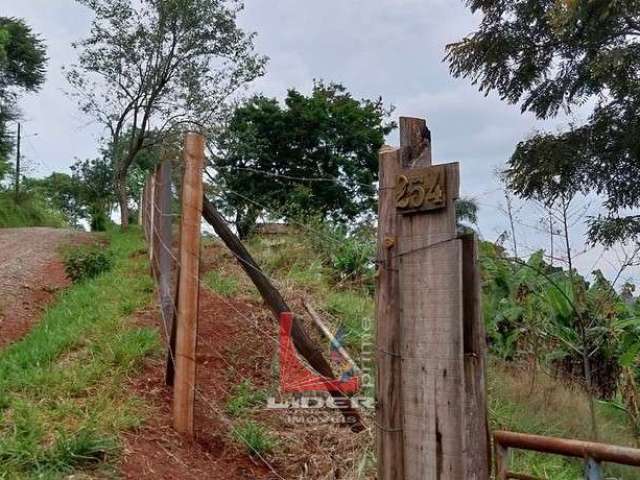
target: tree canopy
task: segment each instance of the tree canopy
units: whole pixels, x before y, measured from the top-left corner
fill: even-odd
[[[395,126],[386,120],[388,113],[381,100],[355,100],[342,85],[317,82],[309,96],[291,88],[282,105],[275,99],[257,95],[235,110],[226,128],[218,138],[214,160],[223,197],[229,213],[233,214],[240,234],[246,235],[261,214],[270,213],[284,218],[306,214],[319,215],[339,221],[352,220],[372,212],[376,204],[376,186],[378,167],[378,150],[383,145],[385,136]]]
[[[485,94],[494,91],[508,103],[520,103],[522,111],[532,112],[540,118],[547,118],[593,101],[595,106],[587,122],[560,133],[540,133],[520,143],[509,163],[508,176],[512,189],[524,197],[538,195],[551,184],[564,185],[573,181],[582,192],[594,191],[603,196],[608,215],[590,219],[590,239],[608,244],[632,235],[640,238],[640,216],[627,214],[628,210],[640,206],[640,187],[636,181],[640,172],[640,33],[640,2],[629,0],[612,2],[608,0],[578,1],[556,0],[467,0],[470,9],[483,15],[477,31],[459,42],[447,46],[447,60],[454,76],[470,78]]]
[[[253,35],[244,33],[237,25],[236,17],[243,3],[233,0],[77,0],[93,10],[95,16],[89,37],[75,45],[80,51],[79,64],[68,69],[67,76],[82,110],[102,123],[108,132],[105,145],[120,145],[126,131],[128,136],[128,147],[111,151],[114,168],[114,183],[120,207],[123,226],[127,226],[129,193],[127,187],[127,174],[137,155],[143,150],[158,143],[158,132],[166,132],[186,123],[208,126],[216,121],[226,100],[247,82],[262,74],[265,58],[254,53]]]
[[[32,32],[31,28],[22,20],[8,17],[0,17],[0,180],[8,172],[7,158],[12,148],[12,139],[8,131],[7,123],[17,118],[18,114],[16,103],[20,91],[37,91],[45,80],[47,58],[45,45],[42,39]]]

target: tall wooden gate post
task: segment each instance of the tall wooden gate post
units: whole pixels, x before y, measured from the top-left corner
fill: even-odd
[[[431,166],[431,138],[425,122],[420,119],[400,118],[401,169],[396,176],[395,195],[397,242],[395,255],[398,259],[399,279],[399,313],[400,317],[402,372],[401,402],[404,456],[404,479],[409,480],[459,480],[473,478],[488,480],[488,473],[471,471],[467,458],[471,452],[465,450],[476,448],[473,439],[465,440],[466,430],[474,429],[466,424],[465,415],[472,413],[465,396],[464,326],[463,281],[463,241],[458,238],[455,211],[455,204],[459,191],[459,167],[457,163]],[[488,464],[486,448],[482,460]]]
[[[185,166],[182,189],[182,207],[180,257],[181,272],[179,284],[175,358],[174,411],[174,427],[180,433],[193,436],[193,416],[196,374],[197,319],[198,315],[200,243],[203,188],[202,178],[205,141],[203,135],[189,133],[185,136],[184,147],[184,158]]]
[[[401,369],[400,348],[401,344],[398,296],[398,270],[396,254],[396,216],[394,187],[397,173],[400,169],[400,150],[384,146],[379,153],[379,201],[377,251],[376,312],[376,372],[377,376],[376,387],[376,443],[378,474],[379,480],[404,480],[401,402]]]
[[[402,333],[402,400],[406,480],[460,480],[464,478],[463,460],[462,423],[463,410],[461,406],[463,395],[462,269],[461,246],[457,236],[455,208],[459,185],[458,164],[431,167],[430,155],[425,152],[431,148],[426,124],[417,120],[402,119],[401,124],[402,169],[396,179],[396,206],[398,213],[398,243],[401,329]]]

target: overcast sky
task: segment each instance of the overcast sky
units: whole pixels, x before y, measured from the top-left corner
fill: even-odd
[[[503,166],[517,142],[538,129],[557,129],[566,119],[538,123],[531,115],[521,115],[518,106],[507,105],[494,96],[485,97],[466,80],[452,79],[443,60],[445,44],[458,40],[472,31],[477,21],[461,0],[247,0],[240,22],[244,29],[257,32],[257,51],[270,57],[266,75],[249,88],[281,99],[291,86],[307,92],[315,79],[341,82],[357,97],[383,97],[385,102],[396,106],[395,116],[425,117],[432,132],[435,163],[459,161],[461,165],[463,195],[475,198],[480,205],[480,230],[485,239],[494,240],[509,226],[504,212],[504,196],[494,172]],[[64,95],[66,84],[61,69],[76,59],[71,43],[87,34],[92,14],[73,0],[22,0],[5,2],[0,15],[22,17],[45,39],[50,57],[48,79],[42,91],[23,100],[24,151],[33,175],[40,176],[55,171],[66,171],[76,158],[95,157],[101,129],[80,113],[73,102]],[[521,254],[548,245],[548,239],[536,230],[541,212],[515,201],[517,235]],[[611,275],[619,262],[615,252],[604,253],[598,249],[579,255],[578,266],[585,275],[596,265]],[[577,252],[584,250],[584,229],[578,224],[572,234]],[[389,143],[398,144],[397,131],[388,138]]]

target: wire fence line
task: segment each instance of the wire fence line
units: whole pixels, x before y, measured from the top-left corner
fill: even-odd
[[[175,255],[171,246],[166,243],[155,222],[150,222],[146,220],[156,213],[160,216],[176,217],[180,215],[172,214],[165,215],[156,201],[147,197],[143,204],[145,215],[145,228],[146,238],[149,243],[152,238],[156,241],[149,247],[157,252],[164,251],[174,261],[170,271],[160,270],[158,265],[151,265],[155,280],[160,284],[164,275],[171,274],[181,268],[181,262]],[[192,382],[190,386],[201,401],[239,438],[252,453],[258,459],[279,479],[285,480],[272,465],[251,443],[241,432],[234,428],[233,423],[227,417],[216,401],[210,398],[198,387],[197,382]],[[162,332],[165,341],[170,362],[175,365],[176,361],[175,351],[172,347],[171,328],[177,317],[177,307],[174,301],[170,305],[172,318],[168,318],[165,308],[159,308],[162,319]],[[221,297],[229,306],[233,307],[240,316],[246,320],[251,320],[229,301]],[[274,336],[263,329],[261,333],[275,340]],[[220,355],[221,360],[231,367],[224,355]],[[200,289],[200,276],[194,276]],[[153,261],[157,262],[158,255],[153,255]],[[172,289],[173,293],[177,287],[174,282]],[[159,299],[162,305],[162,298]]]
[[[286,218],[284,208],[278,209],[267,205],[256,200],[250,198],[243,194],[228,188],[224,186],[224,191],[231,194],[260,208],[276,218]],[[287,218],[287,222],[303,229],[306,233],[310,233],[328,240],[337,246],[342,246],[345,242],[332,236],[325,231],[313,228],[307,224],[293,218]],[[219,191],[223,190],[218,181],[205,170],[205,173],[213,184],[218,188],[218,192],[214,193],[216,197],[221,198]]]
[[[241,432],[234,428],[233,424],[216,401],[210,398],[200,389],[196,383],[192,383],[191,385],[195,393],[206,406],[228,427],[231,432],[232,430],[258,460],[259,460],[280,480],[288,480],[280,474],[268,460],[257,450],[253,446],[249,440]],[[168,347],[171,342],[169,329],[167,327],[170,323],[163,309],[159,307],[159,311],[162,318],[162,332],[166,346]],[[173,363],[175,363],[175,356],[172,348],[167,348],[168,355]],[[162,244],[162,248],[166,249],[171,255],[176,262],[176,266],[180,264],[167,245]],[[171,306],[174,315],[177,315],[176,305],[172,301]],[[230,367],[232,367],[224,356],[219,357]],[[121,287],[116,284],[114,287],[122,293]],[[227,388],[226,393],[230,393]],[[148,208],[145,209],[148,214]]]
[[[180,310],[177,303],[181,277],[190,278],[199,290],[202,286],[200,272],[193,274],[182,263],[181,254],[174,251],[176,240],[178,252],[182,253],[180,237],[174,240],[172,232],[176,220],[180,219],[181,224],[185,222],[184,211],[174,211],[175,199],[175,192],[184,195],[183,185],[173,185],[177,180],[172,178],[170,165],[173,159],[165,159],[147,179],[140,205],[144,235],[149,247],[151,273],[158,286],[159,308],[162,323],[161,332],[167,347],[167,369],[174,368],[180,356],[175,350],[176,334],[176,326]],[[250,441],[236,428],[215,399],[211,398],[197,383],[194,378],[188,385],[197,399],[203,403],[254,455],[258,459],[278,478],[285,479],[264,456],[261,452],[255,450]],[[234,311],[238,318],[261,338],[268,338],[276,347],[280,346],[279,337],[274,334],[273,328],[265,325],[245,313],[230,299],[218,294],[216,301],[220,300],[225,306]],[[230,249],[234,258],[246,267],[264,275],[259,267]],[[218,355],[224,364],[232,370],[233,366],[223,355]],[[225,396],[231,393],[229,387],[222,387]],[[200,251],[188,253],[197,256],[199,264]],[[195,357],[188,360],[195,362]]]

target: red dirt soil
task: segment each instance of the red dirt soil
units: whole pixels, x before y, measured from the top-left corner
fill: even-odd
[[[210,480],[302,480],[355,478],[354,472],[361,470],[360,462],[373,447],[371,432],[356,435],[343,425],[325,421],[303,425],[289,420],[290,414],[300,421],[300,413],[292,409],[281,410],[257,409],[247,413],[249,419],[256,421],[276,436],[276,445],[273,453],[258,459],[231,435],[232,429],[248,418],[229,416],[225,409],[234,387],[246,380],[255,388],[278,397],[278,326],[267,307],[259,300],[259,296],[250,288],[240,290],[245,293],[231,298],[221,296],[206,288],[201,288],[197,356],[197,391],[195,401],[195,438],[190,440],[175,433],[172,423],[172,389],[164,384],[165,364],[164,358],[147,359],[142,373],[131,380],[131,392],[141,397],[150,408],[148,418],[140,428],[124,435],[124,454],[119,469],[122,478],[133,480],[161,479]],[[221,244],[203,245],[201,260],[201,278],[210,270],[230,272],[237,278],[244,278],[242,269]],[[137,314],[136,323],[157,328],[166,345],[166,337],[159,309],[157,305]]]
[[[22,338],[40,318],[43,311],[59,290],[67,286],[69,282],[64,271],[64,266],[58,254],[59,248],[64,245],[86,243],[92,238],[91,234],[69,230],[36,227],[32,228],[0,229],[0,348]]]
[[[270,363],[269,345],[265,345],[264,339],[248,336],[242,330],[243,323],[237,320],[238,315],[252,315],[253,305],[234,299],[225,299],[201,287],[197,366],[197,390],[195,405],[195,440],[188,440],[173,431],[171,410],[172,390],[164,384],[165,363],[163,359],[155,359],[147,362],[142,374],[132,381],[132,389],[153,407],[153,414],[139,430],[125,435],[124,459],[120,468],[122,477],[128,479],[175,479],[196,480],[203,479],[218,480],[247,479],[266,480],[283,478],[273,472],[259,459],[252,459],[242,447],[234,443],[229,434],[230,429],[223,411],[228,391],[242,378],[258,378],[263,375],[264,365]],[[155,326],[164,334],[159,312],[155,309],[139,316],[138,321],[143,324]],[[250,364],[234,357],[238,352],[233,351],[239,344],[243,350],[252,352]],[[264,351],[264,362],[255,362],[256,356],[261,357]]]

